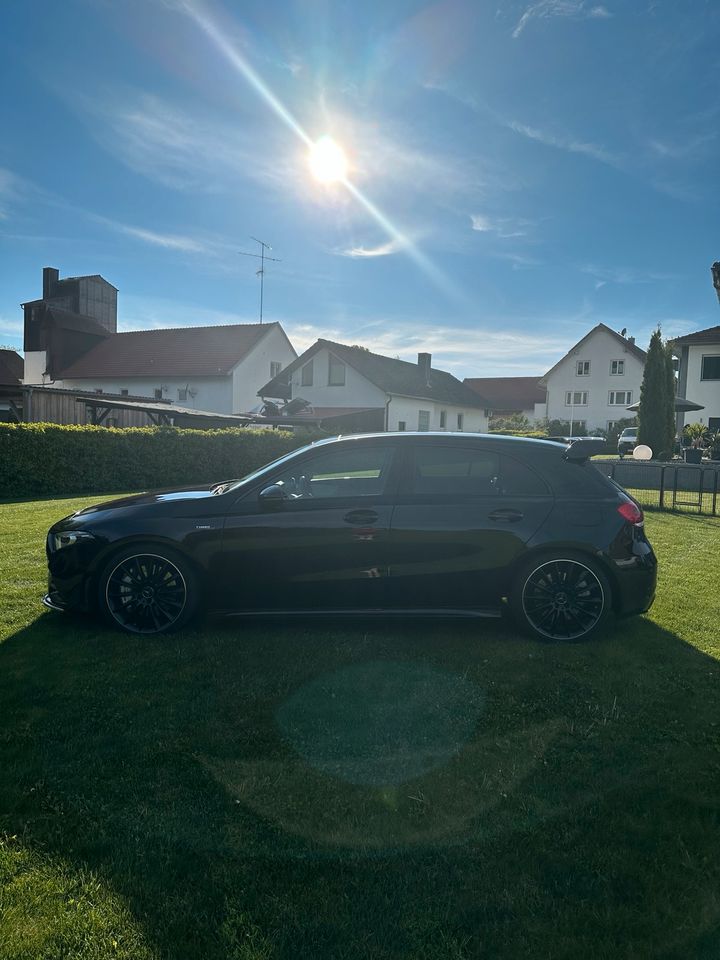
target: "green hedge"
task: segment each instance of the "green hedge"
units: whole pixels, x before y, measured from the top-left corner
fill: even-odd
[[[546,439],[549,435],[546,430],[513,430],[510,429],[506,430],[489,431],[492,433],[497,433],[498,435],[511,436],[526,438],[531,438]]]
[[[0,499],[19,499],[117,491],[127,491],[207,483],[239,477],[319,436],[262,429],[240,429],[198,430],[161,427],[117,429],[92,426],[64,426],[48,423],[0,424]]]

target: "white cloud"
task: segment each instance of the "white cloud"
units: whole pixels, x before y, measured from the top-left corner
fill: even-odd
[[[505,125],[520,135],[543,144],[572,153],[584,154],[609,166],[618,167],[622,164],[620,158],[600,146],[590,142],[581,141],[566,135],[557,135],[520,123],[509,121]]]
[[[129,97],[104,97],[100,101],[78,96],[75,101],[90,118],[93,133],[107,150],[137,172],[166,186],[182,190],[190,189],[213,193],[230,183],[237,184],[239,178],[249,177],[266,185],[283,186],[290,175],[292,158],[287,150],[280,149],[275,139],[280,133],[266,132],[263,147],[259,149],[253,126],[236,120],[226,121],[205,113],[174,104],[150,94],[136,93]]]
[[[473,230],[481,232],[494,232],[495,228],[494,223],[486,216],[479,214],[471,214],[472,228]]]
[[[367,323],[356,320],[329,322],[321,327],[307,324],[284,323],[284,327],[298,352],[302,352],[320,337],[364,346],[374,352],[416,363],[418,352],[430,352],[433,356],[433,365],[459,377],[534,374],[541,375],[555,363],[579,337],[573,331],[569,337],[540,335],[509,329],[507,321],[499,321],[495,330],[488,327],[464,328],[438,325],[436,321],[415,318],[378,324],[375,320]]]
[[[398,252],[404,248],[404,244],[395,238],[382,244],[372,247],[356,246],[339,252],[343,256],[354,258],[370,258],[386,256],[394,254]]]
[[[504,217],[493,219],[483,214],[470,214],[472,230],[483,233],[492,233],[502,239],[509,239],[525,237],[537,225],[535,221],[521,218]]]
[[[678,279],[678,275],[673,273],[657,271],[642,270],[630,267],[605,267],[594,264],[586,264],[580,267],[581,272],[591,275],[596,280],[595,289],[599,289],[609,283],[624,285],[645,284],[668,281]]]
[[[517,39],[531,20],[538,19],[544,19],[562,17],[576,20],[595,19],[606,19],[612,16],[609,10],[602,5],[589,6],[584,0],[540,0],[525,10],[512,33],[513,38]]]
[[[120,232],[132,237],[139,239],[146,243],[166,249],[188,252],[194,252],[206,254],[210,252],[207,244],[187,236],[159,233],[141,228],[129,226],[102,218],[104,222]]]
[[[673,142],[669,140],[649,139],[648,144],[651,152],[654,156],[669,160],[680,160],[705,158],[708,146],[715,143],[718,137],[716,130],[710,130]]]

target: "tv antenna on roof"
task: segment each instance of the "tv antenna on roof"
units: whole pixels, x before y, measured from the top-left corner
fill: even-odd
[[[277,258],[273,258],[266,255],[266,250],[272,250],[272,246],[252,236],[250,238],[259,244],[261,249],[261,254],[255,254],[242,251],[237,252],[241,255],[252,257],[257,259],[261,259],[261,265],[260,269],[256,271],[256,276],[260,277],[260,313],[259,311],[260,324],[263,324],[263,306],[264,276],[265,270],[264,265],[266,260],[277,262],[282,262]]]

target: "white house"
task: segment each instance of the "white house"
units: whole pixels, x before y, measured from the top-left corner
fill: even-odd
[[[635,343],[634,338],[625,336],[600,323],[585,336],[538,381],[546,388],[546,415],[549,420],[570,421],[575,435],[596,429],[611,430],[617,421],[630,417],[626,408],[639,399],[646,355]]]
[[[279,323],[245,324],[150,330],[116,333],[117,290],[100,276],[59,279],[57,269],[43,269],[43,298],[23,305],[25,316],[25,357],[24,384],[48,386],[124,396],[168,400],[177,405],[224,414],[244,414],[257,405],[257,389],[298,356]]]
[[[246,413],[257,405],[257,390],[260,385],[295,359],[296,353],[279,323],[272,323],[152,330],[117,334],[106,339],[59,372],[57,386],[117,394],[153,397],[191,408],[229,414]]]
[[[711,430],[720,430],[720,326],[715,326],[673,340],[673,347],[679,358],[678,397],[689,398],[705,407],[701,415],[695,414],[685,415],[684,420],[706,423]],[[678,426],[683,427],[681,421]]]
[[[430,353],[418,353],[418,363],[413,363],[376,354],[364,348],[320,339],[257,392],[265,399],[290,401],[302,399],[310,404],[314,417],[336,417],[345,412],[354,416],[354,430],[428,430],[486,432],[488,424],[487,403],[483,397],[471,390],[451,374],[432,367]]]

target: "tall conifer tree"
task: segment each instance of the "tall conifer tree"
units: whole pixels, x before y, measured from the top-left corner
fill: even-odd
[[[659,328],[653,333],[649,345],[640,394],[640,404],[638,414],[638,443],[647,445],[652,449],[654,458],[671,455],[674,443],[674,373],[672,387],[670,383],[670,372],[672,372],[672,358],[668,347],[663,342]]]

